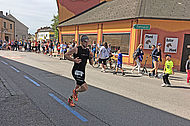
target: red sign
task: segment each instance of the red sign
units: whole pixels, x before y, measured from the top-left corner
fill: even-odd
[[[65,7],[70,11],[76,15],[94,6],[100,3],[100,0],[59,0],[59,3],[63,6]]]

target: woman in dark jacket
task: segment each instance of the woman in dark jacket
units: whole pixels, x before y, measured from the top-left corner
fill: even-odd
[[[158,60],[157,66],[155,71],[157,71],[158,71],[159,66],[159,62],[162,62],[162,56],[161,47],[161,43],[158,43],[157,48],[157,52],[156,53]],[[156,72],[155,76],[157,77],[158,76],[157,73],[158,72]]]
[[[132,70],[131,72],[133,73],[136,68],[138,68],[138,74],[140,74],[140,71],[141,63],[143,59],[144,52],[143,51],[143,45],[141,44],[140,43],[138,47],[137,48],[135,56],[136,54],[135,58],[136,56],[135,60],[137,64]]]
[[[152,76],[157,75],[158,63],[158,58],[157,53],[158,55],[158,50],[155,46],[154,44],[152,47],[152,51],[153,50],[151,54],[152,60],[152,68],[154,68],[150,71],[149,76]]]

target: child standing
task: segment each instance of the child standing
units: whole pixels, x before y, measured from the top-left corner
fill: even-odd
[[[166,60],[164,68],[164,72],[163,81],[164,83],[160,86],[164,87],[167,86],[165,87],[171,86],[168,76],[169,78],[169,75],[174,74],[173,68],[174,66],[173,67],[173,62],[171,60],[171,55],[167,54],[169,55],[166,55]]]
[[[122,68],[122,54],[120,50],[120,48],[118,48],[118,56],[117,67],[115,72],[113,72],[113,74],[117,74],[119,67],[122,72],[123,77],[125,74],[123,69]]]
[[[187,77],[187,83],[189,83],[190,77],[190,54],[186,63],[186,67]]]

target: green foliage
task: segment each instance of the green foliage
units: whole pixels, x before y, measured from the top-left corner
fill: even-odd
[[[55,39],[58,40],[58,31],[57,27],[59,24],[59,15],[57,14],[58,15],[54,15],[52,20],[50,20],[54,23],[51,24],[51,26],[53,29],[55,33]]]

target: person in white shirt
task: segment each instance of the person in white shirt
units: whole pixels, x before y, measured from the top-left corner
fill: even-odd
[[[106,68],[106,62],[109,57],[109,55],[108,46],[106,42],[104,43],[103,44],[103,45],[100,49],[99,53],[99,57],[97,58],[99,58],[99,62],[102,66],[102,68],[101,72],[105,72]]]

